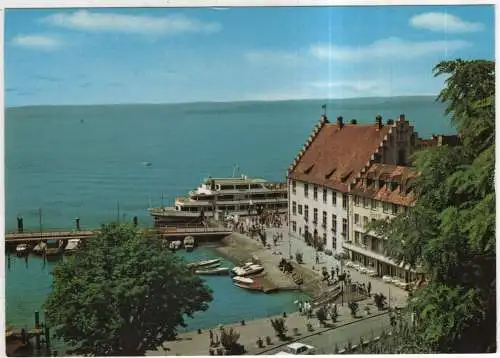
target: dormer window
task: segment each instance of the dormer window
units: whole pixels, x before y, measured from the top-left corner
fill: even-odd
[[[383,188],[384,184],[385,186],[385,182],[386,181],[382,180],[377,181],[379,182],[379,188]]]
[[[307,168],[304,172],[305,174],[309,174],[312,169],[313,169],[314,165],[313,163],[312,165]]]

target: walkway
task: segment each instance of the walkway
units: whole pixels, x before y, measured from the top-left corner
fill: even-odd
[[[283,239],[279,241],[276,248],[272,247],[271,251],[281,252],[284,257],[289,257],[289,251],[295,260],[295,253],[300,251],[303,255],[304,265],[320,273],[322,267],[327,267],[329,273],[332,268],[340,267],[340,262],[333,257],[320,252],[319,255],[319,265],[315,265],[316,252],[314,248],[308,245],[302,240],[292,235],[288,236],[288,226],[280,228],[267,228],[267,241],[272,244],[273,235],[277,232],[283,234]],[[405,306],[408,296],[408,292],[400,288],[382,281],[381,278],[368,276],[352,269],[348,269],[344,268],[345,271],[350,273],[353,282],[365,283],[367,285],[370,281],[372,286],[371,293],[382,293],[387,297],[387,301],[391,306]]]
[[[320,327],[318,320],[314,318],[309,319],[305,316],[300,315],[296,312],[288,315],[286,319],[286,325],[288,329],[288,335],[292,337],[292,341],[311,342],[325,341],[325,337],[335,336],[337,331],[344,325],[342,339],[348,339],[351,334],[359,338],[359,334],[368,335],[370,329],[381,326],[382,322],[388,321],[386,311],[382,313],[376,310],[371,299],[359,302],[358,318],[352,318],[347,307],[338,306],[339,317],[335,329]],[[271,316],[247,322],[244,326],[239,323],[223,326],[227,328],[233,327],[240,335],[239,343],[244,345],[249,355],[264,354],[268,351],[279,351],[282,344],[276,337],[275,332],[270,321]],[[164,342],[163,347],[159,347],[156,351],[148,351],[147,355],[161,356],[166,355],[189,355],[193,356],[204,355],[209,355],[209,330],[203,330],[201,334],[195,332],[179,333],[177,340]],[[267,335],[272,338],[272,344],[263,348],[258,348],[256,342],[259,336],[265,341]],[[367,315],[363,308],[368,305],[371,309],[371,314]],[[314,329],[313,333],[307,330],[307,323],[311,323]],[[219,328],[213,328],[214,338],[219,332]],[[294,335],[293,328],[298,328],[298,335]],[[369,321],[374,323],[370,326],[364,323]],[[324,342],[318,346],[326,346]],[[330,341],[329,337],[326,341]]]

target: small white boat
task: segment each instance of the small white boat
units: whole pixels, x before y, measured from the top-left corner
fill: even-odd
[[[195,271],[195,274],[202,275],[226,275],[229,273],[230,269],[231,268],[225,267],[216,267],[214,268],[210,268],[200,269]]]
[[[220,258],[216,258],[218,259],[213,259],[200,261],[196,262],[188,263],[187,266],[193,268],[203,267],[210,266],[214,266],[214,265],[219,263],[222,259]]]
[[[232,278],[235,283],[245,284],[249,285],[254,283],[254,280],[250,278],[246,277],[236,276]]]
[[[264,271],[264,267],[260,265],[256,264],[253,264],[249,266],[237,267],[233,268],[232,272],[234,275],[243,277],[246,276],[258,274]]]
[[[16,247],[16,253],[18,256],[22,256],[28,253],[29,252],[29,248],[27,244],[18,244]]]
[[[195,245],[195,241],[194,237],[190,236],[188,236],[184,238],[184,248],[189,252],[193,250]]]

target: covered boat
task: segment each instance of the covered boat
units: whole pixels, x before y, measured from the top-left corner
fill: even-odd
[[[195,274],[202,275],[225,275],[229,274],[230,268],[226,267],[216,267],[212,268],[209,268],[199,269],[195,271]]]
[[[246,263],[246,265],[239,267],[237,267],[233,268],[232,273],[237,276],[243,277],[258,274],[264,271],[264,267],[258,264],[253,264],[247,265]]]
[[[195,241],[194,237],[190,236],[186,236],[184,239],[184,248],[189,252],[193,250],[195,245]]]
[[[16,247],[16,254],[19,256],[27,255],[29,253],[29,249],[28,245],[23,243],[24,244],[18,244]]]
[[[193,268],[203,267],[214,266],[217,264],[220,264],[221,258],[216,258],[218,259],[213,259],[205,260],[189,263],[187,265],[188,267]]]

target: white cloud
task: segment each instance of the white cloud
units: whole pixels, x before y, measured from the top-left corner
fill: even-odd
[[[410,20],[410,25],[415,28],[421,28],[433,31],[436,31],[452,33],[464,33],[480,31],[484,28],[483,24],[479,23],[465,21],[456,16],[446,13],[430,12],[413,16]]]
[[[192,18],[181,15],[172,15],[163,17],[142,15],[130,15],[114,13],[98,13],[85,10],[79,10],[72,13],[60,13],[49,16],[41,20],[45,23],[60,27],[88,31],[98,31],[117,32],[158,35],[169,35],[181,33],[213,33],[221,30],[221,24],[214,22],[205,22]]]
[[[319,89],[344,90],[352,92],[357,92],[365,94],[365,95],[370,93],[375,92],[388,85],[386,81],[374,80],[369,80],[365,79],[363,80],[353,80],[331,81],[322,81],[310,82],[308,85],[311,87]]]
[[[13,45],[29,49],[34,49],[47,51],[51,51],[56,50],[60,47],[62,43],[56,38],[48,35],[33,34],[29,35],[18,35],[13,38],[11,42]]]
[[[279,51],[271,50],[255,50],[244,53],[244,57],[249,63],[257,65],[271,65],[290,66],[294,66],[299,64],[303,60],[302,55],[298,52]]]
[[[319,59],[324,60],[350,61],[369,60],[379,58],[389,58],[408,59],[425,56],[431,54],[446,53],[470,46],[470,43],[462,40],[438,41],[407,41],[394,37],[389,38],[376,41],[371,44],[362,46],[341,46],[325,44],[318,44],[310,47],[310,51],[312,55]]]

